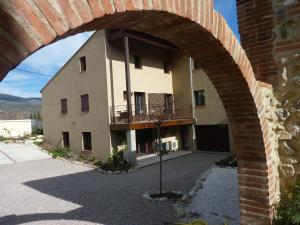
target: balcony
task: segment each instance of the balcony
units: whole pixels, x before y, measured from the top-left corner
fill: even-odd
[[[132,112],[130,116],[128,112],[127,105],[122,105],[120,106],[111,107],[110,114],[111,112],[111,129],[114,130],[144,129],[149,128],[154,128],[158,121],[162,122],[162,127],[180,125],[187,125],[193,123],[192,112],[192,107],[180,105],[180,106],[173,105],[169,106],[163,105],[142,105],[138,107],[132,104]]]

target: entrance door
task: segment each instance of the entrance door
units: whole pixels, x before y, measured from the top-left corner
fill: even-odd
[[[153,153],[152,142],[152,133],[153,133],[152,129],[142,129],[140,130],[136,130],[136,141],[137,153],[140,154],[149,154]]]
[[[201,151],[211,151],[226,152],[230,152],[229,136],[228,125],[197,125],[199,126],[195,126],[196,130],[197,144],[197,149]]]

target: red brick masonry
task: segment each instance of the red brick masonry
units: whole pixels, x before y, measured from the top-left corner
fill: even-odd
[[[274,173],[271,161],[272,146],[270,141],[268,123],[264,116],[263,95],[261,91],[261,86],[270,87],[266,84],[257,82],[251,65],[242,47],[222,16],[213,9],[213,0],[21,0],[0,1],[0,79],[3,79],[6,74],[28,56],[38,49],[57,40],[83,31],[108,28],[125,28],[148,33],[163,38],[179,47],[183,52],[199,61],[216,88],[222,100],[231,124],[235,143],[239,159],[239,176],[241,211],[241,224],[271,224],[272,211],[271,206],[274,201],[275,195]],[[263,65],[259,65],[259,70],[263,70]]]

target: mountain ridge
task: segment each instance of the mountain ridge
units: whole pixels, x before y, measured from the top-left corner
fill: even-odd
[[[40,112],[41,110],[41,104],[42,100],[41,98],[33,97],[26,98],[8,94],[2,93],[0,93],[0,119],[4,120],[9,119],[29,119],[31,114],[34,112]]]

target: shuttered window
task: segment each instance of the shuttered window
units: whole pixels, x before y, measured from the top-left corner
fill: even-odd
[[[165,95],[161,93],[149,93],[148,96],[148,102],[149,106],[159,106],[164,105],[165,99]]]
[[[195,106],[201,106],[205,105],[205,92],[204,90],[200,90],[198,91],[194,91],[195,102]]]
[[[84,112],[88,112],[89,110],[89,95],[87,94],[83,95],[81,95],[81,111]]]
[[[61,112],[62,114],[66,114],[68,110],[67,105],[67,99],[65,98],[66,99],[61,99]]]

